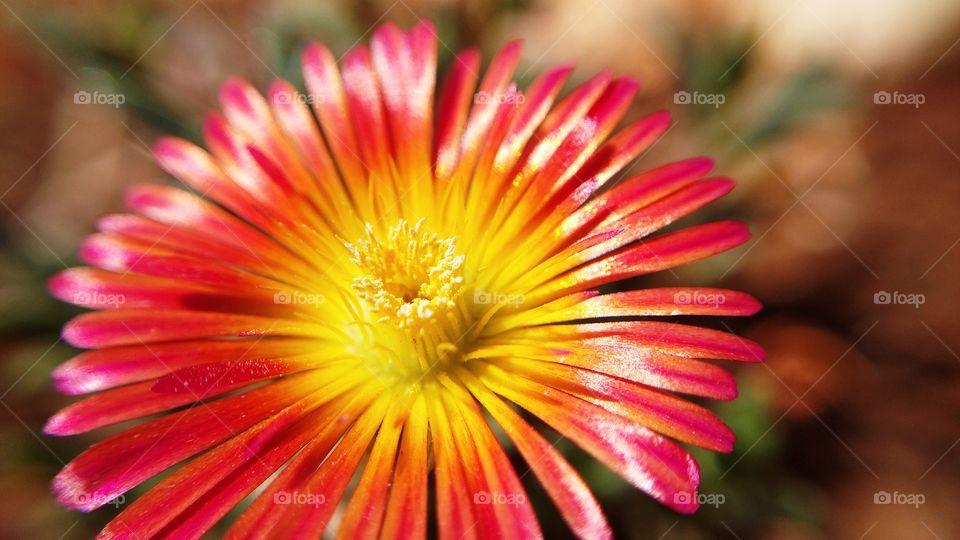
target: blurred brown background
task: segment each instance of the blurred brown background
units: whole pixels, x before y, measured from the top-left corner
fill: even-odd
[[[739,434],[736,451],[720,457],[700,452],[706,506],[694,517],[684,519],[655,504],[571,448],[564,447],[599,495],[619,538],[960,538],[955,508],[960,497],[960,331],[955,310],[960,291],[960,91],[960,4],[951,0],[830,2],[826,0],[675,1],[565,0],[161,1],[56,1],[0,0],[0,347],[0,538],[88,538],[117,511],[110,506],[86,516],[56,507],[48,483],[63,463],[108,431],[58,440],[41,434],[44,419],[70,400],[52,391],[48,373],[74,352],[57,340],[60,325],[77,311],[48,299],[45,277],[76,262],[75,249],[101,213],[120,209],[122,192],[129,183],[162,178],[146,148],[161,133],[195,138],[202,114],[215,106],[217,86],[228,75],[239,74],[263,87],[275,76],[299,82],[298,57],[304,42],[321,39],[342,53],[384,19],[408,25],[423,17],[435,20],[442,40],[441,62],[458,48],[477,43],[489,54],[508,37],[527,40],[521,73],[524,83],[554,62],[576,60],[580,81],[605,66],[642,78],[646,89],[631,116],[667,107],[677,123],[638,166],[642,168],[699,153],[717,157],[720,172],[740,181],[735,192],[694,219],[737,217],[750,223],[755,240],[732,253],[641,283],[718,285],[742,289],[757,295],[767,307],[752,320],[720,322],[761,342],[770,351],[768,364],[738,368],[741,398],[714,406]],[[528,487],[550,538],[567,534],[540,489]]]

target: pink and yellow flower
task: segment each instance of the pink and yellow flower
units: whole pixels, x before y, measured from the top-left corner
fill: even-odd
[[[144,184],[128,192],[129,214],[106,215],[80,250],[89,267],[68,270],[51,279],[53,295],[92,309],[64,327],[65,341],[87,350],[55,371],[56,387],[69,394],[94,393],[57,413],[45,427],[49,434],[69,435],[143,418],[78,455],[53,481],[57,498],[68,507],[90,511],[173,468],[105,527],[103,537],[198,537],[249,497],[253,499],[228,530],[230,538],[315,537],[334,526],[340,538],[419,538],[428,532],[428,500],[435,503],[440,538],[538,537],[541,529],[502,443],[517,449],[575,534],[589,539],[611,536],[601,509],[581,477],[530,421],[537,418],[656,500],[684,514],[697,509],[698,465],[680,442],[726,453],[733,448],[734,435],[713,413],[675,394],[731,400],[738,393],[732,376],[704,359],[757,361],[764,355],[758,345],[723,332],[652,319],[663,315],[752,315],[760,306],[747,294],[720,289],[669,288],[608,292],[603,286],[711,256],[745,242],[749,233],[740,222],[719,222],[650,235],[724,194],[734,186],[727,178],[709,177],[712,161],[698,157],[615,180],[669,126],[668,114],[655,113],[614,131],[638,90],[636,81],[603,72],[558,99],[572,68],[552,68],[522,92],[510,81],[520,57],[520,44],[511,42],[495,56],[481,78],[478,51],[457,54],[436,96],[437,38],[426,22],[405,33],[388,24],[338,62],[324,45],[311,45],[303,55],[306,95],[277,80],[264,98],[245,82],[231,79],[222,86],[222,114],[212,113],[203,125],[206,151],[184,140],[163,139],[154,147],[158,163],[190,189]]]

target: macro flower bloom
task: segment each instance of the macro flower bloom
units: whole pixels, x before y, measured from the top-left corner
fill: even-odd
[[[676,394],[730,400],[737,392],[733,377],[705,359],[759,361],[764,352],[755,344],[724,332],[654,319],[664,315],[752,315],[760,306],[747,294],[720,289],[664,288],[614,292],[605,285],[702,259],[741,244],[749,237],[744,224],[724,221],[652,234],[731,190],[731,180],[708,177],[713,163],[705,158],[683,160],[620,179],[625,168],[669,128],[669,115],[657,112],[615,131],[638,89],[636,81],[602,72],[558,99],[572,68],[552,68],[521,92],[511,81],[521,51],[517,42],[504,46],[480,77],[480,54],[470,49],[455,56],[435,97],[438,43],[432,25],[423,22],[406,33],[388,24],[338,62],[324,45],[310,45],[303,54],[305,94],[283,80],[273,83],[265,97],[240,80],[228,80],[221,89],[222,114],[210,114],[203,127],[206,150],[180,139],[161,139],[154,148],[159,164],[190,189],[158,185],[134,186],[125,200],[133,213],[104,216],[80,250],[89,267],[70,269],[52,278],[49,289],[60,299],[95,310],[75,317],[62,331],[65,341],[86,351],[57,368],[55,385],[66,394],[94,393],[57,413],[45,426],[48,434],[69,435],[142,418],[81,453],[56,476],[53,487],[61,504],[89,512],[168,471],[105,526],[103,537],[198,537],[250,497],[228,532],[229,538],[318,537],[329,527],[341,538],[419,538],[428,534],[428,504],[436,504],[436,530],[441,538],[538,537],[541,529],[504,444],[515,448],[577,536],[607,538],[611,531],[589,488],[553,444],[564,436],[648,495],[683,514],[697,510],[698,465],[680,442],[722,452],[732,450],[734,435],[714,414]],[[542,423],[557,433],[545,437],[532,425]]]

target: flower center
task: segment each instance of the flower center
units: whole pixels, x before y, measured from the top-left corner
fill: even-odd
[[[359,267],[361,274],[353,279],[352,288],[380,318],[378,322],[394,322],[398,327],[418,337],[441,327],[456,308],[463,281],[462,268],[464,256],[456,253],[455,237],[441,239],[437,234],[423,231],[423,219],[412,225],[403,219],[389,229],[384,239],[376,238],[369,223],[366,228],[366,237],[346,246],[353,254],[351,261]]]

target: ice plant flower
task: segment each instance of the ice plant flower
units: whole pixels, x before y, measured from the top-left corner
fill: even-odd
[[[724,221],[653,234],[732,189],[730,179],[710,177],[711,160],[696,157],[619,179],[620,173],[669,126],[668,114],[656,112],[615,131],[639,87],[636,81],[602,72],[558,99],[572,68],[550,69],[521,92],[511,80],[521,52],[518,42],[505,45],[480,77],[480,55],[473,49],[457,54],[435,96],[438,46],[432,25],[423,22],[406,33],[388,24],[338,62],[326,47],[312,44],[303,55],[306,94],[279,80],[262,96],[244,81],[228,80],[221,89],[222,114],[210,114],[203,127],[206,151],[184,140],[161,139],[154,149],[159,164],[190,189],[158,185],[135,186],[125,200],[133,213],[105,216],[80,250],[89,267],[70,269],[52,278],[50,288],[59,299],[96,310],[78,316],[62,330],[65,341],[86,351],[55,370],[55,385],[66,394],[94,393],[57,413],[45,426],[48,434],[69,435],[138,419],[77,456],[53,480],[60,503],[86,512],[117,500],[130,490],[168,471],[105,526],[103,537],[198,537],[250,497],[228,532],[229,538],[318,537],[329,528],[341,538],[423,538],[428,532],[428,503],[436,506],[436,530],[441,538],[539,537],[540,527],[504,445],[517,450],[577,536],[607,538],[611,531],[587,485],[552,444],[564,436],[656,500],[684,514],[697,509],[698,465],[681,443],[730,452],[734,435],[713,413],[676,395],[729,399],[737,395],[734,379],[707,359],[758,361],[764,354],[757,345],[724,332],[655,319],[660,316],[753,314],[758,302],[739,291],[682,287],[611,292],[605,285],[712,256],[747,240],[743,224]],[[541,423],[557,433],[545,438],[534,426]]]

